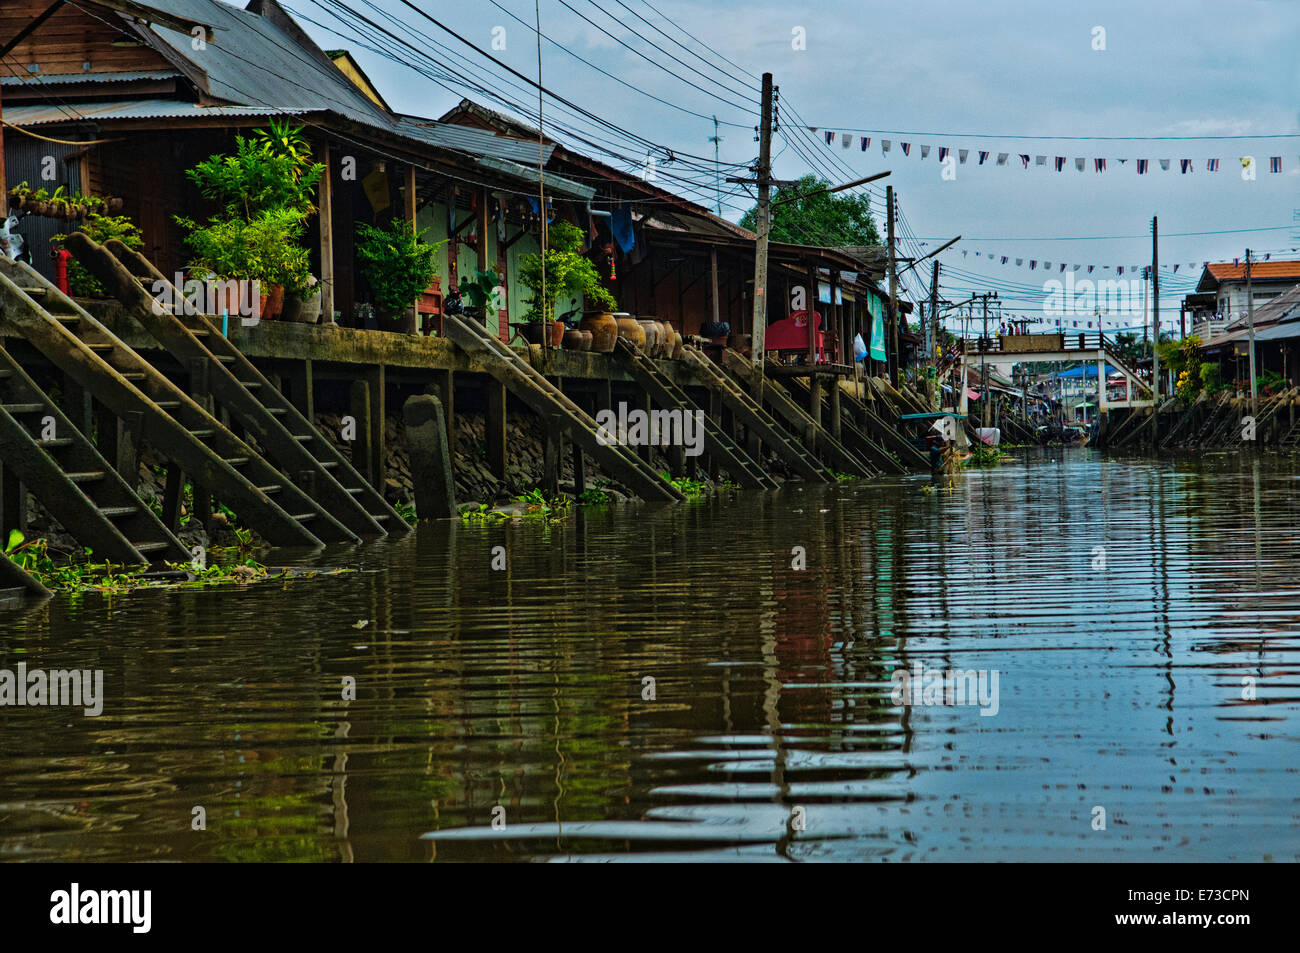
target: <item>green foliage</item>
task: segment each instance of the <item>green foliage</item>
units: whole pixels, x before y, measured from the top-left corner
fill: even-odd
[[[617,307],[616,299],[602,286],[600,276],[593,263],[581,253],[584,232],[573,224],[558,220],[549,226],[545,262],[545,283],[542,279],[542,257],[538,252],[522,256],[519,261],[519,281],[530,292],[529,309],[524,317],[529,321],[553,320],[555,303],[560,295],[582,295],[604,309],[612,310]]]
[[[1201,388],[1203,381],[1201,370],[1202,364],[1200,352],[1201,340],[1199,336],[1193,335],[1179,341],[1162,341],[1158,346],[1161,360],[1175,376],[1175,395],[1181,400],[1189,402],[1195,399]]]
[[[144,244],[140,229],[126,216],[109,216],[93,211],[76,230],[83,233],[96,242],[102,244],[112,239],[117,239],[130,248],[139,248]],[[107,294],[100,282],[90,274],[76,258],[70,258],[67,263],[69,287],[72,295],[78,297],[103,297]],[[67,238],[67,234],[55,234],[51,240],[59,242]]]
[[[848,482],[857,480],[860,478],[855,475],[843,473],[831,469],[830,471],[838,482]]]
[[[394,508],[398,514],[404,521],[410,525],[415,525],[418,521],[414,503],[407,501],[401,501],[396,504]]]
[[[394,217],[388,229],[384,229],[358,222],[356,252],[363,272],[374,296],[376,309],[381,316],[396,319],[429,285],[438,272],[436,256],[446,242],[428,243],[422,240],[423,230],[417,232],[413,224]]]
[[[613,496],[604,490],[596,488],[588,488],[576,497],[575,502],[580,505],[606,505],[613,502]]]
[[[192,230],[185,240],[195,252],[191,268],[220,279],[256,279],[264,285],[282,285],[289,294],[305,293],[310,272],[309,250],[299,244],[305,228],[302,215],[291,208],[259,210],[250,221],[235,217],[212,220],[209,225],[200,227],[190,220],[177,217],[179,223]]]
[[[1213,394],[1218,393],[1226,389],[1227,385],[1221,378],[1220,368],[1217,364],[1203,363],[1200,368],[1199,374],[1203,391],[1207,394]]]
[[[847,192],[808,194],[819,188],[827,188],[832,184],[813,175],[805,175],[795,185],[776,189],[772,196],[770,239],[776,241],[827,246],[854,245],[881,245],[881,240],[870,210],[870,200],[864,195],[854,195]],[[754,231],[757,224],[757,206],[741,217],[740,226]],[[807,196],[786,201],[794,196]]]
[[[461,278],[458,287],[461,294],[468,299],[470,306],[481,311],[485,308],[499,284],[496,271],[477,271],[473,279]]]
[[[309,254],[300,244],[307,218],[316,211],[313,199],[325,166],[311,161],[311,151],[297,129],[272,121],[270,132],[259,129],[253,138],[237,137],[234,155],[212,155],[185,173],[203,195],[217,204],[220,210],[203,225],[179,215],[175,220],[190,232],[185,240],[195,252],[192,268],[222,279],[254,279],[269,285],[283,285],[287,294],[303,296],[308,288]]]
[[[977,468],[997,466],[1001,457],[1000,449],[981,443],[973,443],[971,447],[971,455],[961,464],[967,468]]]
[[[706,484],[687,477],[674,478],[668,473],[662,473],[662,477],[681,493],[688,498],[704,495],[710,489]]]

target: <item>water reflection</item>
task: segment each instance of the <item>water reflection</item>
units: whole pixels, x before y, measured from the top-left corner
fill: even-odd
[[[0,666],[104,668],[107,701],[99,719],[56,708],[0,708],[0,855],[8,859],[370,860],[559,859],[1297,859],[1297,555],[1295,478],[1274,463],[1226,456],[1170,464],[1108,459],[1074,449],[957,477],[950,489],[927,490],[929,478],[735,496],[695,505],[586,511],[561,524],[425,528],[409,539],[313,555],[322,565],[356,565],[356,574],[231,590],[62,599],[0,616]],[[1000,701],[993,718],[974,707],[898,704],[890,674],[919,662],[925,670],[1000,672]],[[492,547],[506,547],[507,570],[491,570]],[[191,830],[193,807],[206,808],[207,831]],[[356,678],[356,700],[343,700],[345,678]],[[1094,830],[1095,808],[1105,808],[1106,830]]]

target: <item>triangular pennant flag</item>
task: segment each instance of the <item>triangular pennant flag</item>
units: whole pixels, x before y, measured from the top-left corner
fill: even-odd
[[[1149,160],[1145,159],[1137,159],[1137,173],[1140,175],[1146,174],[1147,170],[1148,170]]]
[[[999,262],[1003,265],[1005,265],[1006,264],[1008,260],[1008,256],[1001,256],[1001,261]]]
[[[1019,157],[1022,162],[1023,168],[1027,169],[1029,165],[1030,160],[1030,156],[1027,154],[1019,154]]]
[[[1193,171],[1192,163],[1192,159],[1180,159],[1180,174],[1186,174]]]
[[[1159,163],[1162,170],[1167,171],[1170,167],[1170,159],[1159,159]]]
[[[826,130],[824,134],[827,145],[832,145],[834,141],[835,137],[835,132],[830,130]]]
[[[1270,157],[1270,173],[1280,173],[1282,169],[1282,157],[1278,156],[1276,157]]]
[[[1088,265],[1087,267],[1087,271],[1089,274],[1093,273],[1094,267],[1094,265]]]
[[[1066,157],[1057,156],[1054,160],[1055,170],[1059,172],[1063,170],[1066,161]]]
[[[1037,264],[1036,260],[1031,259],[1029,263],[1030,269],[1033,270],[1036,268]]]
[[[1218,171],[1219,167],[1219,159],[1215,158],[1207,159],[1207,171],[1214,172]]]
[[[920,155],[922,159],[927,158],[931,147],[929,145],[923,144],[920,148]]]
[[[1021,258],[1016,258],[1016,266],[1019,267],[1023,265],[1023,259]]]
[[[989,151],[980,150],[978,154],[978,164],[983,165],[987,159],[990,154]]]
[[[867,151],[870,146],[871,142],[871,137],[860,137],[860,151]]]
[[[1004,153],[999,153],[996,162],[997,166],[1005,166],[1009,157],[1009,153],[1002,152]]]
[[[847,149],[851,147],[853,136],[849,133],[841,133],[841,146],[843,149]]]
[[[881,139],[882,150],[882,154],[885,154],[889,152],[891,147],[891,141],[889,140]]]
[[[960,164],[965,164],[970,150],[968,149],[959,149],[958,151]]]
[[[938,157],[941,162],[945,160],[949,154],[950,150],[948,147],[940,146],[938,152]]]
[[[1065,271],[1066,265],[1065,263],[1061,263],[1059,269],[1059,271],[1063,273]]]
[[[1179,266],[1178,264],[1174,264],[1173,267],[1173,273],[1177,273]]]
[[[1042,166],[1046,165],[1047,156],[1043,155],[1037,155],[1035,159],[1035,165]]]
[[[1075,160],[1075,166],[1077,171],[1082,172],[1084,171],[1086,163],[1086,159],[1078,156]]]
[[[905,156],[911,155],[910,154],[911,143],[907,142],[901,142],[900,146]]]
[[[1124,267],[1122,266],[1116,266],[1117,268],[1117,274],[1122,275],[1124,272]]]
[[[1106,158],[1096,158],[1094,161],[1095,172],[1100,173],[1104,172],[1106,168]]]
[[[1072,271],[1076,272],[1080,270],[1081,266],[1082,265],[1076,264],[1075,263],[1072,267]]]

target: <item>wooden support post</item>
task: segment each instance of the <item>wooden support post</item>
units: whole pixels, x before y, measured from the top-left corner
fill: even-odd
[[[416,190],[416,168],[407,163],[404,167],[404,180],[402,210],[403,219],[411,224],[412,228],[418,232],[416,203],[417,199]],[[407,310],[408,327],[418,334],[419,328],[419,318],[417,308],[421,295],[417,295]]]
[[[829,429],[835,440],[839,441],[842,437],[841,414],[841,393],[839,376],[829,378],[830,389],[829,394],[829,412],[830,416]]]
[[[652,402],[649,395],[642,393],[640,397],[637,401],[639,408],[645,411],[648,421],[653,410]],[[646,443],[637,448],[637,453],[648,463],[652,463],[653,459],[653,447],[649,446],[648,438]]]
[[[139,484],[139,458],[143,424],[143,413],[138,411],[130,411],[121,422],[119,430],[115,467],[124,481],[133,489]]]
[[[315,428],[314,381],[314,374],[313,363],[311,359],[304,359],[301,364],[301,368],[291,367],[289,374],[290,384],[290,392],[289,396],[293,404]]]
[[[455,380],[453,371],[450,370],[436,374],[437,381],[438,395],[444,410],[450,455],[454,472],[456,464],[457,445],[457,432],[455,412]]]
[[[320,235],[321,324],[334,323],[335,301],[334,247],[333,234],[333,184],[334,166],[329,145],[326,140],[317,150],[317,159],[326,167],[319,183],[318,208],[318,221]]]
[[[586,491],[585,468],[585,456],[580,444],[575,441],[572,445],[575,496],[579,496]]]
[[[167,466],[162,505],[161,519],[168,529],[174,532],[178,531],[182,503],[184,480],[184,474],[180,466],[173,462]]]
[[[386,465],[387,461],[386,426],[386,376],[384,364],[377,365],[367,373],[370,395],[370,443],[372,484],[381,495],[386,491]]]
[[[455,492],[445,412],[436,396],[426,394],[413,396],[406,401],[403,410],[407,441],[409,446],[417,516],[421,519],[452,519],[456,514]]]
[[[543,419],[543,455],[542,492],[549,498],[558,495],[558,476],[561,438],[559,434]]]
[[[822,378],[814,373],[809,376],[809,415],[812,419],[813,423],[820,426],[822,418],[821,406],[822,402]],[[808,447],[812,449],[815,445],[811,442]]]
[[[497,479],[504,480],[506,475],[507,457],[507,394],[505,386],[494,379],[488,378],[485,385],[486,392],[485,437],[487,463],[490,471]]]
[[[93,399],[91,393],[80,385],[70,376],[65,374],[63,380],[65,399],[65,411],[67,416],[83,435],[88,439],[93,439]]]
[[[350,413],[355,422],[356,434],[351,446],[351,463],[361,476],[378,489],[372,467],[373,457],[371,450],[371,429],[372,423],[370,386],[366,380],[353,380],[350,390]]]
[[[706,412],[721,428],[725,430],[721,395],[713,389],[708,390],[708,403]],[[711,480],[717,482],[720,477],[720,466],[716,455],[710,453],[708,457],[708,473]],[[756,462],[761,463],[761,458],[755,458]]]

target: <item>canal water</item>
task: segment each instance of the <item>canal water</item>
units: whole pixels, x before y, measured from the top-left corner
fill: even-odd
[[[408,539],[303,556],[274,553],[271,562],[355,567],[356,573],[229,589],[65,598],[0,615],[0,667],[103,669],[105,701],[98,718],[67,708],[0,708],[0,857],[7,860],[376,861],[663,859],[742,860],[1300,860],[1300,525],[1293,468],[1232,456],[1154,463],[1074,450],[1034,450],[995,469],[959,473],[949,487],[923,477],[735,494],[685,505],[596,508],[558,522],[424,528]]]

